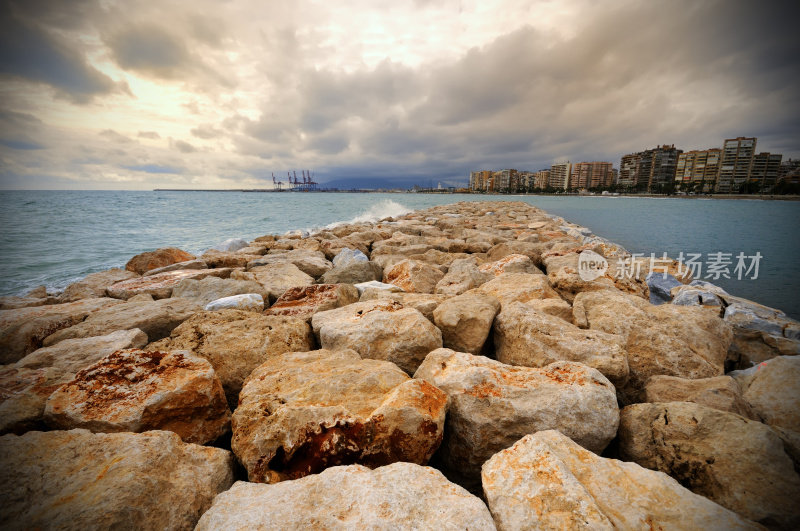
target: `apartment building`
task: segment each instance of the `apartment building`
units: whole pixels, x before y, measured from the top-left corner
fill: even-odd
[[[721,165],[715,190],[720,193],[729,193],[737,191],[743,184],[749,180],[757,143],[756,137],[738,137],[734,139],[726,139],[723,145]]]
[[[558,189],[568,189],[570,186],[570,178],[571,162],[566,162],[564,163],[553,164],[550,169],[549,180],[548,182],[551,187]]]
[[[748,178],[748,182],[758,184],[759,191],[769,191],[777,184],[782,160],[782,154],[772,154],[767,152],[763,152],[758,154],[754,155],[750,173]]]
[[[572,188],[584,189],[609,186],[613,183],[613,164],[610,162],[582,162],[573,164],[570,172],[569,187]]]
[[[546,170],[541,170],[534,173],[533,181],[533,185],[535,188],[544,189],[549,185],[550,173],[550,169],[544,169]]]
[[[674,181],[679,155],[683,152],[672,145],[662,145],[655,148],[629,154],[622,157],[620,165],[618,184],[626,187],[646,189],[648,192],[657,191],[664,186],[670,184]]]
[[[679,154],[676,170],[675,179],[676,185],[683,185],[683,189],[689,189],[690,184],[693,190],[698,192],[707,193],[715,189],[720,167],[722,152],[721,148],[712,148],[705,150],[693,150]]]

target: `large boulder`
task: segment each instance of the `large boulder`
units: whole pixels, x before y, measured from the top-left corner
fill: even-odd
[[[112,285],[118,282],[134,278],[139,275],[132,271],[124,270],[117,268],[111,269],[90,274],[82,279],[67,286],[59,298],[64,302],[71,302],[83,299],[92,298],[105,297],[107,288]]]
[[[322,252],[304,249],[295,249],[287,251],[272,251],[268,254],[251,261],[247,265],[248,271],[254,268],[262,266],[280,263],[287,264],[285,263],[293,264],[302,271],[315,279],[321,276],[333,267],[332,263],[328,261]]]
[[[204,306],[211,302],[224,297],[253,293],[259,294],[266,299],[269,295],[262,285],[255,281],[228,279],[213,277],[208,277],[200,279],[183,279],[173,289],[170,297],[192,299],[200,306]]]
[[[615,436],[619,419],[619,414],[613,385],[599,372],[579,363],[557,362],[542,368],[513,367],[487,358],[440,348],[429,354],[414,376],[429,382],[447,393],[449,401],[445,434],[440,451],[437,455],[449,476],[467,488],[475,489],[478,484],[481,465],[495,453],[510,446],[523,435],[542,430],[557,429],[588,449],[600,453]]]
[[[748,300],[724,294],[720,296],[727,305],[724,311],[724,320],[732,326],[734,334],[734,340],[729,357],[737,363],[737,368],[745,368],[780,355],[791,356],[800,355],[800,323],[788,317],[782,312]]]
[[[442,346],[442,332],[418,311],[393,301],[376,300],[356,303],[344,307],[313,314],[311,325],[322,349],[333,350],[353,349],[364,358],[391,361],[409,374],[413,373],[428,353]]]
[[[437,306],[433,312],[434,323],[442,332],[443,346],[461,352],[476,354],[480,353],[492,327],[495,317],[500,309],[500,303],[495,297],[478,291],[473,290],[446,300]]]
[[[211,311],[217,311],[225,309],[233,309],[260,312],[264,310],[265,303],[264,298],[260,293],[247,293],[245,294],[233,295],[213,300],[204,306],[204,310]]]
[[[309,325],[302,319],[277,316],[269,316],[241,310],[222,310],[218,311],[202,311],[194,315],[172,331],[170,337],[148,345],[147,350],[161,351],[188,350],[208,360],[212,365],[224,388],[229,404],[235,407],[244,380],[253,370],[271,357],[286,352],[312,350],[314,343]]]
[[[559,318],[535,309],[531,305],[515,302],[506,305],[494,320],[494,340],[497,359],[506,364],[534,367],[542,367],[556,361],[573,361],[585,364],[598,370],[618,387],[624,384],[628,376],[628,363],[623,339],[616,335],[596,330],[583,330]]]
[[[276,263],[271,265],[255,267],[246,272],[234,271],[230,278],[238,280],[252,280],[261,284],[268,295],[270,302],[273,302],[278,298],[288,289],[295,287],[312,285],[315,279],[303,272],[293,264],[289,263]]]
[[[234,252],[218,251],[213,249],[207,251],[201,255],[201,259],[211,268],[242,268],[246,267],[247,263],[261,257],[263,253],[253,254],[248,254],[240,252]]]
[[[109,298],[90,298],[68,303],[24,308],[0,311],[0,364],[6,364],[13,363],[42,346],[45,338],[58,331],[72,326],[84,320],[87,316],[104,308],[109,308],[122,304],[122,301]]]
[[[181,270],[193,270],[208,269],[208,263],[201,259],[188,260],[190,261],[180,262],[151,270],[143,274],[143,276],[151,276],[165,272]]]
[[[68,373],[73,374],[118,350],[130,348],[142,348],[148,341],[147,335],[139,329],[134,328],[129,330],[119,330],[100,336],[64,340],[51,346],[40,348],[24,357],[15,364],[16,367],[35,369],[47,367],[55,367]]]
[[[126,300],[140,294],[149,294],[155,299],[169,298],[172,294],[174,289],[183,281],[190,279],[200,280],[210,276],[221,277],[229,277],[231,269],[200,269],[198,270],[177,270],[120,281],[108,287],[107,292],[110,297]]]
[[[140,434],[126,433],[94,434],[86,430],[30,432],[22,436],[10,435],[0,437],[0,468],[14,475],[0,482],[0,521],[5,529],[191,529],[210,506],[215,496],[228,489],[233,482],[232,455],[224,450],[185,443],[173,432],[155,431]]]
[[[330,284],[344,283],[347,284],[357,284],[372,281],[380,281],[383,277],[383,269],[377,262],[354,261],[356,260],[337,265],[322,275],[319,279],[319,283]]]
[[[544,274],[536,266],[533,262],[530,257],[520,254],[509,254],[501,259],[483,264],[479,269],[481,272],[489,274],[494,277],[507,273]]]
[[[346,266],[355,263],[364,263],[369,261],[369,259],[364,252],[360,250],[347,248],[343,248],[332,260],[333,266],[338,267]]]
[[[150,270],[181,262],[192,260],[197,257],[174,247],[168,248],[163,248],[139,254],[130,259],[126,264],[125,269],[141,275]]]
[[[406,259],[399,262],[390,268],[385,269],[383,281],[398,286],[407,292],[426,293],[433,293],[439,281],[444,277],[444,273],[437,267],[426,262]]]
[[[359,301],[362,302],[374,300],[392,300],[406,307],[414,308],[424,315],[429,321],[434,322],[433,311],[447,298],[443,295],[438,294],[408,293],[387,289],[367,288],[361,295]],[[394,286],[390,284],[386,286]]]
[[[359,297],[358,290],[351,284],[317,284],[315,285],[292,288],[283,293],[266,313],[272,315],[280,315],[310,319],[315,313],[341,307],[358,301]]]
[[[82,322],[68,328],[63,329],[45,338],[42,345],[50,346],[66,339],[83,338],[106,335],[116,331],[137,328],[147,334],[149,342],[168,336],[173,329],[201,309],[194,301],[183,299],[164,299],[156,301],[127,302],[123,304],[111,306],[97,311],[90,315]]]
[[[477,289],[497,298],[503,307],[515,302],[527,302],[532,300],[551,299],[560,300],[560,296],[551,286],[546,276],[540,274],[516,273],[503,273],[482,285]]]
[[[498,530],[507,531],[522,529],[584,529],[588,530],[641,529],[711,529],[715,530],[756,529],[760,527],[704,497],[693,493],[665,474],[646,469],[636,464],[603,458],[585,449],[558,431],[549,430],[527,435],[512,446],[494,455],[482,467],[483,490]]]
[[[283,354],[274,357],[255,369],[245,382],[232,422],[233,432],[232,449],[247,470],[250,481],[272,483],[313,474],[332,466],[357,463],[376,468],[399,460],[425,464],[441,443],[447,400],[443,392],[426,382],[411,379],[393,363],[375,360],[363,360],[353,350],[335,351],[319,351]]]
[[[63,385],[48,398],[44,413],[45,423],[56,429],[86,428],[96,432],[106,432],[164,430],[176,432],[184,441],[202,444],[213,441],[225,433],[229,427],[230,413],[221,384],[209,362],[189,352],[147,352],[137,349],[128,349],[115,352],[77,373],[73,380]]]
[[[667,473],[694,492],[705,496],[747,518],[773,528],[796,529],[800,524],[800,508],[796,502],[800,497],[800,479],[789,456],[785,453],[783,441],[771,428],[759,422],[746,419],[738,415],[687,402],[632,404],[621,411],[619,434],[619,451],[622,459],[634,461],[645,467]]]
[[[437,470],[410,463],[396,463],[373,470],[359,465],[341,466],[330,468],[317,475],[270,485],[239,481],[229,490],[217,496],[212,506],[202,517],[197,526],[196,531],[224,529],[252,529],[279,531],[290,529],[445,529],[495,530],[491,517],[483,502],[463,489],[451,483]]]
[[[72,379],[73,375],[55,367],[47,367],[35,369],[7,366],[0,366],[0,434],[11,433],[22,434],[29,430],[44,429],[43,414],[47,398],[59,387]]]
[[[737,414],[755,420],[760,420],[749,405],[743,398],[739,384],[731,376],[721,376],[709,378],[689,379],[663,375],[657,375],[649,378],[645,385],[644,394],[645,402],[692,402],[708,407]]]
[[[479,269],[476,257],[470,257],[453,261],[444,277],[436,283],[435,293],[442,294],[450,297],[454,297],[474,288],[476,288],[493,278],[492,274],[483,272]]]
[[[800,357],[794,356],[780,356],[760,364],[753,368],[752,373],[748,378],[739,378],[743,385],[743,396],[761,420],[767,424],[780,427],[800,434]]]
[[[667,375],[693,379],[720,376],[724,374],[725,362],[733,335],[730,326],[717,316],[696,307],[677,306],[669,304],[654,306],[644,299],[614,290],[604,290],[600,292],[584,292],[577,295],[573,304],[575,322],[591,329],[618,335],[623,337],[630,373],[627,383],[619,389],[623,403],[642,402],[645,383],[650,377],[656,375]]]

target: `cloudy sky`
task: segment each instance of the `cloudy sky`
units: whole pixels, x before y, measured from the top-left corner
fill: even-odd
[[[241,188],[271,186],[273,173],[285,181],[286,170],[312,169],[320,182],[382,184],[465,183],[470,169],[541,169],[558,160],[610,160],[618,167],[620,155],[670,142],[685,150],[718,147],[726,137],[757,136],[759,149],[800,158],[800,43],[796,2],[716,0],[633,1],[629,0],[510,1],[434,0],[375,2],[363,0],[277,1],[0,0],[0,188],[59,189]]]

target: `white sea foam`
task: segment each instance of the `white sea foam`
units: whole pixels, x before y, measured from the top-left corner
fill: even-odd
[[[344,224],[376,222],[387,217],[394,217],[401,216],[413,210],[393,200],[385,199],[376,203],[363,212],[351,219],[347,221],[334,222],[325,226],[324,229],[331,229]]]

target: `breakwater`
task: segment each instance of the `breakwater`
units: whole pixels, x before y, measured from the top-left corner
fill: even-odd
[[[234,527],[299,528],[310,526],[499,528],[542,527],[698,527],[711,520],[723,528],[796,527],[800,522],[795,502],[800,492],[797,410],[800,328],[783,313],[694,278],[689,267],[671,258],[649,260],[570,222],[522,202],[475,202],[444,205],[380,219],[224,242],[198,256],[170,247],[138,254],[122,268],[96,272],[54,294],[40,288],[24,297],[3,297],[0,315],[4,415],[0,443],[0,463],[15,477],[0,488],[5,500],[0,516],[13,527],[104,526],[217,529]]]

